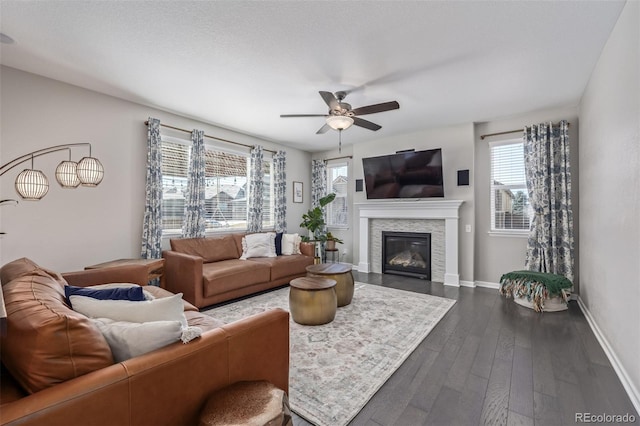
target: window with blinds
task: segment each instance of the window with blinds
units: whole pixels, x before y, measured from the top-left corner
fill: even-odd
[[[348,225],[348,212],[349,214],[347,193],[349,180],[348,175],[348,163],[345,162],[341,163],[327,164],[327,183],[328,193],[332,192],[336,193],[336,199],[325,207],[327,222],[327,226],[335,228],[346,228]]]
[[[243,231],[247,226],[249,155],[238,154],[220,151],[211,146],[207,146],[205,152],[205,175],[206,185],[205,189],[206,227],[207,232],[234,230]],[[190,142],[162,137],[163,202],[162,206],[163,234],[175,234],[181,232],[184,215],[185,198],[188,184],[188,170],[190,150]],[[273,227],[273,189],[271,183],[271,161],[264,160],[264,187],[263,228]]]
[[[515,140],[513,141],[499,142],[490,144],[491,168],[491,231],[522,234],[529,230],[531,212],[525,175],[523,145],[522,141]]]

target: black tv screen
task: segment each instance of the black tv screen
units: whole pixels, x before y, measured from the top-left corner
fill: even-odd
[[[442,162],[441,148],[421,151],[411,151],[376,157],[363,158],[363,165],[367,199],[410,198],[421,198],[444,197]]]

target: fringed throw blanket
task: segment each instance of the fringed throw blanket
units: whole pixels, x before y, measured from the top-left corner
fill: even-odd
[[[510,272],[503,275],[500,280],[500,294],[507,297],[525,297],[528,301],[532,302],[536,312],[541,312],[544,307],[544,302],[547,298],[555,296],[561,296],[565,299],[565,294],[562,289],[568,289],[572,287],[572,282],[563,276],[554,274],[540,272],[523,270]]]

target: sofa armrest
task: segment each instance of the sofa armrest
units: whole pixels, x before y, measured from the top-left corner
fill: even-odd
[[[198,415],[211,393],[240,380],[267,380],[288,391],[289,357],[289,313],[280,309],[273,309],[243,319],[219,328],[205,332],[201,337],[186,344],[178,342],[157,350],[87,374],[1,406],[0,413],[0,425],[63,425],[67,426],[96,425],[158,425],[197,424]]]
[[[130,383],[132,411],[131,423],[160,425],[197,424],[197,417],[211,393],[240,380],[267,380],[286,391],[288,390],[289,367],[289,313],[280,309],[273,309],[240,320],[216,329],[203,333],[202,337],[185,345],[180,343],[123,362],[130,376]],[[153,410],[149,410],[148,401],[153,401]]]
[[[89,424],[97,426],[128,425],[129,421],[130,402],[128,400],[128,384],[127,373],[122,364],[115,364],[48,388],[9,403],[3,404],[0,410],[0,422],[1,426],[10,425],[31,425],[35,426],[42,425],[79,426]]]
[[[146,266],[142,265],[125,265],[123,266],[117,266],[64,273],[62,275],[68,284],[76,286],[87,286],[112,283],[134,283],[142,286],[147,285],[148,279],[148,271]]]
[[[203,296],[203,259],[200,257],[168,250],[163,252],[163,258],[165,259],[164,272],[165,288],[172,293],[183,293],[183,298],[195,306],[199,306],[199,302]]]

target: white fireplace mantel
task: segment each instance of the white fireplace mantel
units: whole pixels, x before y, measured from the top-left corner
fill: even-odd
[[[369,248],[369,220],[374,219],[445,219],[445,266],[444,285],[459,286],[458,257],[458,231],[459,209],[463,202],[462,200],[430,200],[402,201],[384,201],[360,203],[355,204],[359,218],[359,256],[358,271],[370,273]]]

